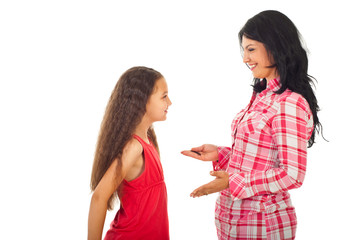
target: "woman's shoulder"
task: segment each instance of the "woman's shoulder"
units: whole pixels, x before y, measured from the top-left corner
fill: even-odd
[[[300,94],[287,89],[286,91],[279,95],[277,100],[279,104],[284,105],[290,105],[298,107],[308,112],[310,112],[310,107],[306,99]]]

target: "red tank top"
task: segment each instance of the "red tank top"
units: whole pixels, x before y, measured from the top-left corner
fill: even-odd
[[[118,190],[118,194],[120,197],[121,206],[114,219],[108,232],[106,233],[105,240],[121,239],[132,240],[141,240],[145,239],[152,240],[169,240],[169,228],[167,208],[167,192],[163,174],[163,170],[158,153],[152,143],[148,144],[139,137],[134,134],[134,138],[140,142],[143,148],[143,152],[145,168],[142,174],[137,178],[129,182],[124,179]]]

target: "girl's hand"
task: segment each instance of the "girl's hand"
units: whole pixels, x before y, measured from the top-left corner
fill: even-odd
[[[180,152],[184,155],[187,156],[204,161],[214,161],[218,160],[218,147],[214,145],[210,144],[205,144],[201,146],[190,149],[192,150],[187,150]]]
[[[223,171],[211,171],[210,173],[211,175],[216,177],[216,179],[194,190],[190,195],[192,198],[199,197],[205,195],[211,194],[217,192],[219,192],[228,188],[229,188],[229,175],[227,172]]]

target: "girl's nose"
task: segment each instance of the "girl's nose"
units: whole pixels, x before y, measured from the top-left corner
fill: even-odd
[[[169,97],[166,99],[168,99],[167,103],[168,101],[168,106],[172,105],[172,103]]]

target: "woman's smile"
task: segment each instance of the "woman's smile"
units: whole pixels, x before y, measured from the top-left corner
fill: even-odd
[[[276,67],[273,67],[274,62],[272,61],[271,56],[267,51],[263,43],[257,41],[243,36],[242,40],[243,56],[243,61],[249,68],[252,72],[254,77],[260,79],[265,78],[268,80],[274,79],[274,78],[278,77],[276,71]]]
[[[247,64],[247,65],[251,71],[253,71],[257,64]]]

